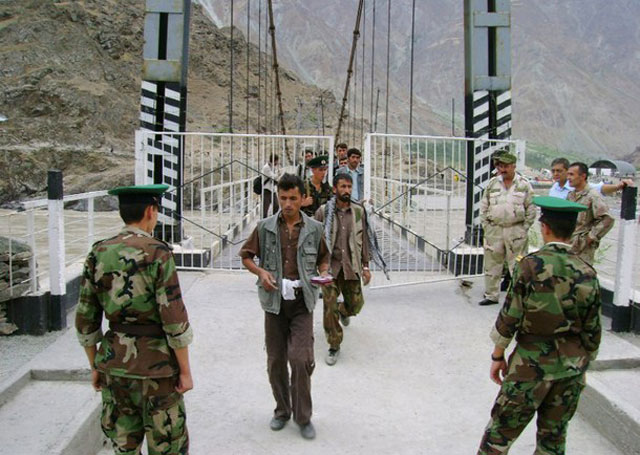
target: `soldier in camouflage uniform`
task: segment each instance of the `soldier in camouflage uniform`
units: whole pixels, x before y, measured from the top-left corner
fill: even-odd
[[[600,311],[601,303],[599,286],[595,270],[571,251],[568,242],[576,223],[577,213],[587,207],[557,198],[545,196],[534,198],[534,203],[542,208],[541,230],[545,245],[538,251],[523,258],[515,267],[513,280],[503,307],[490,334],[495,344],[490,372],[491,379],[501,385],[477,455],[494,455],[506,453],[537,411],[537,445],[535,453],[541,455],[560,455],[565,453],[566,432],[569,422],[576,410],[580,394],[585,385],[585,373],[591,360],[597,356],[601,335]],[[517,344],[507,363],[504,357],[505,350],[515,335]]]
[[[498,303],[499,293],[499,284],[502,276],[505,261],[510,272],[512,273],[516,257],[526,254],[528,247],[528,231],[535,219],[536,210],[532,204],[533,190],[529,182],[515,172],[516,156],[510,153],[504,152],[494,156],[497,171],[497,175],[489,180],[481,201],[480,215],[484,233],[484,257],[485,289],[484,298],[479,305],[489,305]]]
[[[576,228],[571,238],[572,250],[588,263],[593,265],[595,253],[602,238],[613,228],[614,220],[609,213],[608,207],[598,191],[590,187],[587,182],[588,174],[588,167],[583,163],[578,162],[570,164],[567,176],[569,184],[575,189],[567,195],[566,199],[586,206],[587,210],[579,215]]]
[[[333,194],[331,186],[325,180],[328,168],[328,156],[318,156],[308,161],[307,165],[311,170],[312,176],[305,180],[305,186],[306,196],[302,204],[302,211],[308,216],[313,217],[318,208],[329,200]]]
[[[139,454],[146,434],[149,455],[188,454],[189,443],[183,394],[193,387],[187,346],[192,340],[192,331],[181,295],[175,263],[169,246],[151,235],[157,222],[159,200],[168,185],[148,185],[113,189],[109,193],[119,196],[120,214],[126,225],[118,235],[94,244],[85,262],[76,319],[76,327],[80,344],[84,347],[92,369],[92,384],[96,390],[101,390],[103,400],[101,423],[105,435],[112,441],[115,453],[120,455]],[[103,314],[109,322],[109,330],[103,335],[101,327]]]

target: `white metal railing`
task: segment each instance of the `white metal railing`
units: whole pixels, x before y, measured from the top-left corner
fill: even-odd
[[[209,268],[235,270],[242,268],[237,254],[243,241],[256,221],[266,214],[273,213],[274,204],[262,205],[269,197],[270,181],[265,181],[272,169],[273,157],[277,157],[278,163],[275,172],[278,176],[286,172],[296,174],[303,159],[305,150],[310,149],[317,155],[324,153],[329,155],[329,166],[333,164],[333,138],[326,136],[264,135],[217,133],[157,133],[139,130],[136,135],[136,183],[153,183],[160,180],[152,158],[164,153],[157,148],[157,143],[170,143],[182,147],[181,182],[169,191],[180,192],[180,214],[166,212],[169,216],[162,221],[180,218],[179,240],[173,231],[165,230],[163,236],[179,245],[174,251],[181,268]],[[253,183],[257,177],[263,182],[261,194],[253,193]]]
[[[465,215],[467,204],[467,148],[470,142],[477,146],[481,144],[488,162],[492,153],[499,150],[506,150],[516,154],[519,162],[524,160],[524,148],[521,141],[474,139],[453,137],[368,134],[365,140],[364,162],[365,170],[365,197],[372,207],[371,221],[377,225],[380,246],[391,270],[391,283],[409,283],[449,279],[456,276],[478,275],[482,273],[482,249],[465,244],[464,240],[467,229]],[[374,286],[382,286],[390,284],[378,274],[374,279]]]
[[[22,265],[28,259],[28,276],[24,277],[24,269],[20,272],[18,280],[14,277],[15,263],[15,254],[10,254],[8,259],[9,269],[5,272],[8,277],[9,288],[3,291],[4,297],[13,298],[48,290],[51,282],[65,282],[65,268],[71,265],[83,262],[90,247],[97,240],[114,234],[121,229],[122,224],[117,211],[96,211],[95,201],[107,198],[107,191],[92,192],[63,196],[63,203],[84,201],[86,211],[64,210],[59,216],[63,218],[58,223],[51,219],[52,213],[49,209],[49,200],[45,199],[26,201],[22,203],[23,211],[0,211],[0,229],[8,240],[9,250],[23,249],[27,252],[17,258]],[[51,257],[50,250],[52,242],[60,242],[61,253]],[[56,235],[50,228],[52,221],[62,226],[62,232]],[[109,208],[114,208],[116,204],[110,204]]]

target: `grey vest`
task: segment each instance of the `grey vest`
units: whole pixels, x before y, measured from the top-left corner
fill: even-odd
[[[275,277],[278,287],[277,291],[269,292],[262,287],[259,280],[257,284],[260,303],[264,311],[276,314],[280,313],[282,281],[283,274],[280,236],[278,230],[278,213],[257,223],[260,247],[260,267],[268,271]],[[304,300],[309,312],[313,311],[318,295],[318,288],[310,283],[310,278],[318,274],[316,264],[320,243],[323,239],[323,227],[321,223],[300,212],[303,219],[303,225],[300,231],[297,252],[297,267],[303,290]]]

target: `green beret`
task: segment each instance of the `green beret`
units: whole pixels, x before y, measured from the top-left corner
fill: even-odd
[[[320,156],[318,156],[314,158],[313,158],[307,162],[307,166],[313,168],[324,167],[328,166],[329,161],[328,156],[324,155]]]
[[[169,185],[163,184],[153,184],[149,185],[139,185],[120,187],[114,188],[108,191],[108,194],[118,196],[119,202],[121,204],[146,204],[159,203],[162,194],[163,194],[169,189]]]
[[[506,151],[500,151],[502,152],[497,152],[491,157],[496,161],[506,164],[511,164],[516,163],[517,159],[517,157],[513,154]]]
[[[576,220],[579,212],[587,210],[587,207],[581,204],[556,197],[548,196],[537,196],[533,198],[533,203],[541,208],[542,215],[552,218],[559,219]]]

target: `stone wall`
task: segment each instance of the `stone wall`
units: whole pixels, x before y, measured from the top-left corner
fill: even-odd
[[[30,291],[31,285],[29,279],[30,270],[29,266],[29,262],[33,254],[29,246],[21,242],[0,236],[0,335],[7,335],[12,333],[18,329],[15,325],[7,321],[6,314],[6,302],[14,298],[24,295]]]

